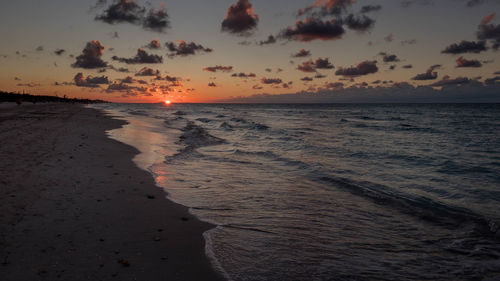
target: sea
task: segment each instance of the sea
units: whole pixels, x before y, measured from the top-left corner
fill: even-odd
[[[152,104],[102,104],[91,106],[103,110],[111,116],[128,121],[127,126],[107,132],[111,138],[136,147],[141,153],[134,158],[135,163],[152,174],[158,186],[164,189],[169,199],[188,207],[191,213],[216,227],[205,233],[206,253],[215,269],[230,280],[500,280],[500,104]]]

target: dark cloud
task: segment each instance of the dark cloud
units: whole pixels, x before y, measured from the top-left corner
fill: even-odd
[[[248,74],[243,73],[239,72],[241,73],[235,73],[231,75],[232,77],[245,78],[252,78],[256,77],[256,74],[252,73],[248,73]]]
[[[162,32],[170,26],[169,17],[164,7],[161,8],[157,10],[153,9],[150,9],[148,13],[144,19],[142,25],[144,29],[150,30],[158,32]]]
[[[207,86],[212,87],[217,87],[217,85],[213,82],[211,82],[207,84],[209,85]]]
[[[401,45],[413,45],[417,43],[417,40],[415,39],[409,39],[401,41]]]
[[[161,44],[160,43],[157,39],[154,39],[144,47],[151,49],[159,49],[161,48]]]
[[[286,28],[280,32],[280,37],[290,40],[295,40],[299,41],[308,42],[314,40],[332,40],[341,38],[345,31],[340,22],[334,19],[324,21],[319,19],[311,18],[307,18],[303,21],[297,21],[295,26]]]
[[[316,69],[333,69],[334,67],[329,61],[329,59],[327,58],[321,59],[323,58],[318,58],[314,63]]]
[[[43,51],[44,49],[44,47],[43,46],[39,46],[34,50],[41,52],[39,51]]]
[[[76,86],[80,87],[99,88],[100,83],[101,84],[109,84],[109,82],[108,77],[104,76],[93,77],[91,76],[86,77],[81,73],[77,73],[74,77],[73,79]]]
[[[313,81],[313,78],[307,76],[300,79],[301,80],[306,82]]]
[[[123,58],[121,57],[113,56],[112,59],[123,63],[130,64],[153,64],[162,63],[164,59],[160,56],[153,54],[147,54],[147,52],[139,48],[137,52],[136,56],[135,56],[131,58]]]
[[[247,40],[244,40],[237,43],[239,44],[237,45],[248,46],[252,44],[252,42]]]
[[[159,70],[155,70],[151,68],[147,67],[144,67],[138,71],[135,75],[136,76],[156,76],[160,74],[160,72]]]
[[[14,80],[18,81],[22,80],[18,77],[14,77]]]
[[[60,56],[61,55],[66,51],[63,49],[56,49],[54,52],[55,54]]]
[[[366,5],[361,7],[361,11],[359,12],[364,13],[366,13],[378,11],[382,9],[382,6],[380,5]]]
[[[326,78],[327,76],[320,73],[318,73],[313,77],[317,79]]]
[[[20,83],[15,86],[24,87],[37,87],[41,86],[41,84],[33,82],[28,82],[30,83]]]
[[[469,7],[473,7],[484,3],[484,0],[469,0],[466,2],[466,6]]]
[[[145,12],[145,8],[140,6],[133,0],[114,0],[112,4],[104,10],[104,12],[100,15],[96,16],[96,20],[102,21],[111,24],[126,22],[134,24],[139,24]]]
[[[452,54],[474,53],[479,53],[487,50],[486,43],[486,41],[466,41],[464,40],[459,43],[455,43],[450,45],[444,49],[441,53]]]
[[[396,67],[396,65],[390,65],[389,68],[389,70],[394,70]]]
[[[429,5],[433,2],[430,0],[405,0],[407,1],[402,1],[401,4],[402,7],[407,8],[415,4],[418,4],[424,6]]]
[[[182,40],[180,40],[177,44],[173,42],[167,42],[166,45],[170,52],[168,55],[169,57],[195,55],[197,51],[198,52],[206,52],[210,53],[214,50],[210,48],[207,48],[199,44],[197,44],[193,42],[188,43]]]
[[[99,41],[94,40],[87,43],[85,47],[82,52],[82,54],[76,57],[76,62],[71,67],[77,68],[92,69],[106,67],[108,64],[101,59],[103,52],[104,48]]]
[[[252,89],[258,90],[263,89],[263,87],[259,85],[255,85],[251,87],[253,88]]]
[[[342,89],[344,87],[344,83],[340,82],[329,82],[331,83],[326,83],[325,86],[326,89]]]
[[[269,68],[266,68],[265,71],[267,72],[271,72],[273,71]]]
[[[265,45],[272,44],[276,43],[276,39],[273,35],[269,35],[267,39],[263,41],[258,42],[258,45],[262,46]]]
[[[410,69],[414,67],[410,64],[408,65],[403,65],[402,68],[406,69]]]
[[[241,36],[246,36],[251,35],[252,31],[256,28],[259,19],[258,15],[254,13],[252,5],[248,0],[238,0],[236,4],[230,6],[227,11],[226,16],[221,25],[221,31],[226,32]]]
[[[412,80],[433,80],[437,78],[438,77],[438,73],[433,70],[437,69],[441,67],[441,65],[434,65],[427,69],[428,70],[424,73],[418,74],[414,77],[413,76]]]
[[[397,55],[385,53],[386,52],[380,52],[379,54],[383,57],[383,61],[387,63],[388,62],[398,62],[400,61],[398,57],[397,56]]]
[[[298,10],[297,16],[301,16],[307,14],[317,18],[317,17],[332,16],[339,16],[346,12],[347,8],[357,1],[355,0],[317,0],[314,4]]]
[[[297,68],[299,70],[306,73],[311,72],[316,72],[316,71],[313,60],[311,58],[310,60],[306,61],[301,64],[298,65]]]
[[[360,15],[356,16],[352,14],[350,14],[344,19],[344,23],[348,26],[347,27],[353,30],[355,30],[359,32],[363,32],[367,31],[373,27],[375,22],[374,20],[365,15]]]
[[[451,85],[457,85],[466,84],[470,82],[471,81],[469,78],[463,77],[458,77],[454,79],[450,79],[450,77],[446,75],[441,80],[434,83],[428,86],[435,87],[439,87]]]
[[[497,84],[498,81],[500,81],[500,76],[496,76],[491,78],[485,79],[485,83],[486,85],[490,85]]]
[[[218,66],[214,66],[203,68],[204,71],[213,72],[221,71],[224,72],[232,72],[233,68],[232,66],[224,66],[216,65]]]
[[[478,67],[482,67],[482,63],[480,61],[476,60],[468,60],[464,58],[461,56],[456,60],[457,66],[455,67],[462,68],[469,67],[473,67],[477,68]]]
[[[500,46],[500,24],[497,25],[490,23],[492,21],[496,14],[494,13],[489,15],[484,18],[479,26],[479,29],[477,33],[477,38],[480,40],[488,40],[492,41],[493,47],[494,49],[498,49]]]
[[[261,83],[266,84],[281,84],[282,82],[282,80],[278,78],[262,78],[261,81]]]
[[[169,82],[178,82],[182,80],[180,77],[177,77],[166,75],[164,79],[165,80]]]
[[[302,49],[297,52],[298,53],[292,54],[292,57],[297,57],[295,58],[304,57],[309,57],[311,54],[312,53],[308,50]]]
[[[377,62],[375,61],[363,61],[355,66],[347,67],[341,67],[334,73],[339,76],[352,77],[356,77],[364,75],[366,75],[378,72]]]
[[[122,83],[125,83],[130,84],[135,82],[135,79],[132,77],[130,76],[128,76],[122,79],[121,80]]]

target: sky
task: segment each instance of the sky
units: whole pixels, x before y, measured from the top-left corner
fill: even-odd
[[[500,0],[195,0],[146,1],[134,0],[94,0],[90,1],[62,0],[25,0],[3,2],[0,14],[0,90],[124,102],[205,102],[230,101],[246,102],[370,102],[441,101],[500,102],[500,13]]]

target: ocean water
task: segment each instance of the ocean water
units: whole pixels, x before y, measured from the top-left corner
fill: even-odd
[[[187,206],[195,216],[218,226],[204,234],[207,244],[206,251],[215,268],[232,280],[500,280],[500,105],[338,105],[171,104],[106,104],[96,106],[119,118],[126,119],[131,124],[109,132],[111,137],[138,148],[142,152],[133,160],[142,168],[151,172],[159,186],[165,189],[170,199]]]

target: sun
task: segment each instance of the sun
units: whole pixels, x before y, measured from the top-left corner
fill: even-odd
[[[170,105],[171,103],[171,101],[170,100],[166,100],[165,103],[166,105]]]

